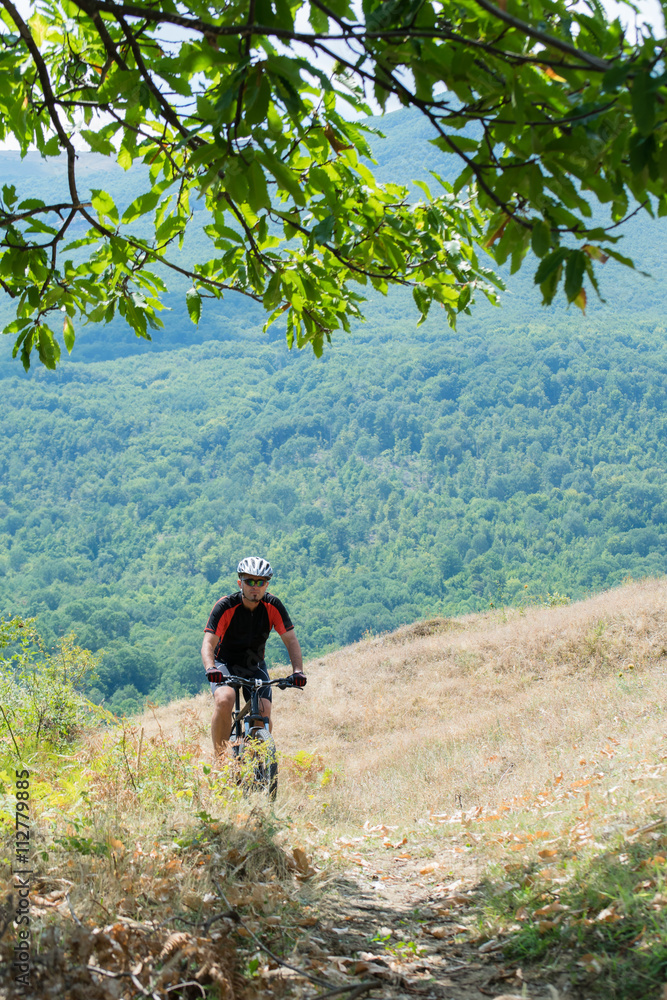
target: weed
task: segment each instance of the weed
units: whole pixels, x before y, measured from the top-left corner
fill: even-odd
[[[73,635],[64,636],[53,653],[47,651],[35,627],[34,619],[0,619],[0,759],[25,761],[42,750],[63,750],[70,746],[86,728],[110,719],[109,713],[89,701],[81,692],[94,678],[99,657],[77,646]]]
[[[504,892],[494,893],[492,885],[486,885],[486,914],[496,924],[514,927],[504,951],[505,957],[524,966],[537,963],[567,971],[573,983],[590,995],[627,1000],[647,1000],[660,995],[667,971],[667,858],[656,849],[656,841],[645,843],[626,843],[574,864],[566,877],[547,883],[526,871],[521,883]]]

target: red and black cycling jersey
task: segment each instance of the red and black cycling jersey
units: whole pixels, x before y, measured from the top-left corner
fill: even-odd
[[[221,598],[213,607],[204,631],[217,635],[219,639],[215,649],[215,659],[232,667],[248,670],[253,669],[264,660],[265,645],[273,627],[281,635],[294,627],[284,606],[278,598],[267,592],[261,600],[255,610],[250,610],[244,605],[241,593],[237,593]]]

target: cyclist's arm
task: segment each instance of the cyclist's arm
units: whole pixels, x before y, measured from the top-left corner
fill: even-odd
[[[291,629],[280,636],[287,649],[290,659],[293,671],[296,673],[303,673],[303,663],[301,649],[294,629]]]
[[[205,632],[201,650],[202,661],[206,671],[215,670],[215,659],[214,655],[215,649],[219,640],[217,635],[209,632]]]

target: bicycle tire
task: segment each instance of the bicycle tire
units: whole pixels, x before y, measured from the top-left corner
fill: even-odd
[[[278,784],[278,765],[275,741],[270,733],[265,729],[254,729],[241,751],[241,757],[249,758],[250,770],[248,777],[248,784],[251,790],[266,793],[272,802],[276,799]]]

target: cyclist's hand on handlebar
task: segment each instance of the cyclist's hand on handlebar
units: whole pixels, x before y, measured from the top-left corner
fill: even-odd
[[[221,683],[223,680],[225,675],[220,670],[214,669],[210,669],[206,671],[207,680],[212,683]]]
[[[278,680],[278,685],[281,690],[290,687],[296,687],[301,688],[305,687],[307,680],[306,676],[301,672],[296,672],[289,676]]]

